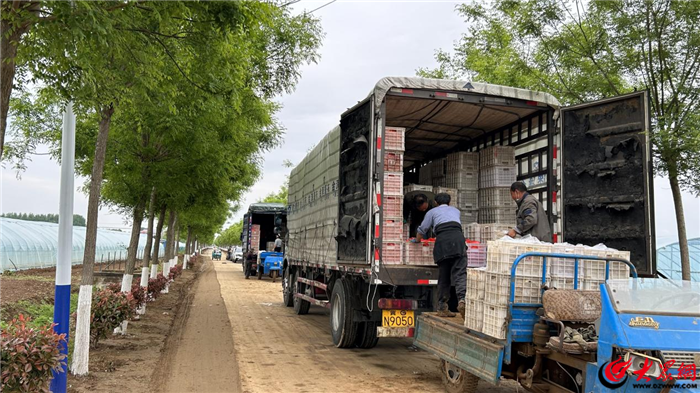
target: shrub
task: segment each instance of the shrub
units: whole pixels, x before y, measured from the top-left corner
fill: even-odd
[[[92,304],[91,325],[90,329],[91,341],[91,345],[94,347],[100,339],[105,338],[123,321],[131,319],[136,308],[135,304],[135,300],[131,293],[116,292],[106,289],[94,294]]]
[[[147,296],[149,301],[155,300],[159,296],[160,292],[164,289],[168,282],[168,279],[160,272],[155,279],[149,279],[148,284],[148,292]]]
[[[134,306],[136,309],[142,306],[146,301],[146,294],[144,290],[139,283],[133,283],[132,285],[130,294],[134,299]],[[114,283],[107,285],[107,289],[113,292],[117,293],[121,292],[121,283]]]
[[[60,353],[59,346],[66,341],[65,334],[57,335],[53,330],[53,323],[42,328],[34,328],[29,326],[31,319],[20,314],[18,318],[10,321],[0,333],[0,346],[1,356],[0,367],[1,371],[0,378],[0,390],[8,392],[12,391],[25,392],[49,392],[49,386],[52,376],[52,370],[59,370],[63,367],[67,367],[65,358],[66,356]]]
[[[182,273],[182,265],[178,264],[170,269],[169,276],[169,278],[171,281],[175,279],[181,275]]]

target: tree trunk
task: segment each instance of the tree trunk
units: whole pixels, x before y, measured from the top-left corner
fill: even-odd
[[[186,255],[191,255],[192,252],[191,251],[192,244],[191,243],[192,239],[191,238],[191,229],[188,225],[187,232],[186,251]]]
[[[673,168],[669,168],[669,178],[673,197],[676,217],[681,263],[682,280],[691,281],[691,268],[690,264],[689,251],[685,221],[681,190],[678,183],[677,171]]]
[[[30,19],[17,21],[15,17],[21,7],[36,14],[38,11],[40,3],[35,1],[31,2],[7,1],[1,1],[0,6],[1,10],[0,13],[4,14],[0,24],[0,159],[4,150],[4,142],[11,95],[13,88],[14,79],[16,68],[15,59],[17,55],[18,47],[22,37],[34,24]],[[20,22],[13,30],[12,22]]]
[[[133,275],[136,261],[136,259],[140,237],[140,232],[144,214],[145,206],[145,201],[140,201],[134,209],[133,216],[133,220],[130,241],[127,252],[127,256],[125,274]]]
[[[153,265],[158,265],[159,251],[161,238],[166,212],[167,205],[163,205],[159,214],[158,218],[158,222],[155,236],[153,252],[153,257],[151,263]]]
[[[101,118],[97,138],[89,190],[89,198],[88,203],[85,242],[81,285],[93,285],[93,274],[95,259],[98,215],[101,189],[105,159],[111,119],[114,110],[112,104],[102,109]]]
[[[175,252],[173,256],[178,257],[179,251],[180,233],[180,228],[179,221],[178,219],[177,226],[176,239],[174,244],[175,248]]]
[[[156,192],[155,187],[152,190],[149,204],[148,213],[147,236],[145,245],[142,267],[148,267],[151,257],[151,251],[153,243],[153,228],[155,213],[155,206]]]
[[[173,248],[173,243],[175,235],[174,225],[175,225],[176,214],[174,210],[170,210],[168,223],[166,243],[166,253],[165,258],[167,262],[174,257],[172,252]]]

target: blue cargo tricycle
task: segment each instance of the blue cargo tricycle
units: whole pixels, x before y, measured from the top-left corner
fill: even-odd
[[[653,278],[637,278],[636,268],[628,261],[579,255],[544,253],[525,253],[515,259],[511,272],[510,294],[503,326],[504,338],[496,338],[465,327],[458,319],[437,317],[434,313],[424,313],[417,318],[415,345],[441,358],[443,381],[448,392],[475,392],[481,379],[497,385],[503,379],[515,380],[529,392],[596,392],[700,392],[695,372],[700,363],[700,283]],[[542,257],[542,303],[515,303],[516,266],[528,257]],[[575,259],[574,289],[548,289],[546,285],[547,261],[553,258]],[[597,290],[585,291],[578,287],[579,262],[597,261],[606,261],[606,280]],[[610,280],[610,263],[625,263],[631,268],[632,279]],[[597,340],[584,340],[575,333],[591,329],[595,326],[592,338],[597,334]]]
[[[279,277],[281,270],[283,266],[283,252],[260,252],[258,256],[257,274],[259,281],[264,274],[272,278],[272,282],[275,282],[277,277]]]

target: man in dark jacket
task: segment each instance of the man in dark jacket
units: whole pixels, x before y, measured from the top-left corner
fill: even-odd
[[[448,305],[452,283],[454,284],[459,301],[458,310],[464,319],[465,310],[466,278],[467,260],[465,242],[460,219],[460,211],[449,205],[451,197],[445,193],[437,194],[435,199],[438,206],[428,211],[423,221],[417,230],[417,235],[414,241],[419,241],[433,228],[436,238],[434,249],[434,261],[439,266],[438,287],[438,316],[453,317],[456,315],[449,310]]]
[[[410,192],[404,195],[403,215],[404,217],[404,222],[409,224],[409,237],[415,237],[417,233],[417,229],[424,219],[427,212],[436,206],[434,199],[436,194],[425,192]],[[426,238],[432,237],[428,234],[424,234]]]
[[[542,206],[538,200],[527,192],[527,188],[523,182],[516,182],[511,185],[510,191],[512,199],[516,201],[518,207],[516,217],[516,227],[510,230],[508,234],[511,238],[517,235],[524,236],[529,234],[545,242],[552,242],[552,234],[548,217]]]

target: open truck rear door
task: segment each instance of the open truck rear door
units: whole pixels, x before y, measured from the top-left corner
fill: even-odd
[[[569,243],[593,245],[603,242],[609,247],[631,252],[631,259],[641,276],[652,276],[656,274],[654,217],[653,212],[653,183],[649,112],[647,91],[625,95],[561,109],[562,145],[562,192],[563,200],[562,217],[564,241]]]

